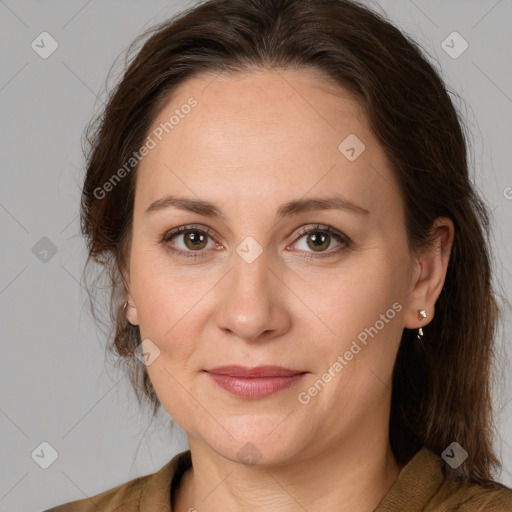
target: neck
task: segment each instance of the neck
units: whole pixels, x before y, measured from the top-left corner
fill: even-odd
[[[249,466],[224,458],[196,439],[189,440],[193,463],[193,468],[186,472],[176,493],[173,512],[186,512],[194,508],[203,512],[220,510],[261,512],[271,510],[278,512],[293,512],[306,510],[313,512],[326,510],[371,512],[381,501],[398,477],[401,468],[394,457],[388,440],[361,436],[361,440],[372,441],[364,443],[352,439],[318,452],[313,456],[273,466]]]

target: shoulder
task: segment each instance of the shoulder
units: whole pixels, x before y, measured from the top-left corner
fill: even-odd
[[[451,484],[445,481],[429,505],[424,512],[448,512],[452,511],[469,512],[512,512],[512,489],[509,488],[499,483],[495,483],[492,488],[478,484],[471,484],[459,485]]]
[[[428,449],[424,449],[427,458],[430,462],[430,467],[437,467],[439,485],[423,512],[512,512],[512,489],[496,481],[491,481],[484,484],[468,482],[458,483],[446,477],[446,465],[443,459]]]
[[[480,484],[468,482],[457,482],[447,477],[446,464],[442,458],[428,448],[424,447],[416,453],[413,457],[402,469],[397,480],[374,512],[396,512],[400,511],[415,512],[512,512],[512,490],[499,482],[491,482],[484,484]]]
[[[170,505],[171,490],[179,480],[181,476],[191,465],[191,458],[190,449],[176,455],[156,472],[136,478],[93,496],[73,501],[48,509],[42,512],[96,512],[100,511],[105,512],[135,512],[146,511],[171,512]]]
[[[99,510],[112,512],[120,510],[128,512],[134,512],[139,510],[139,505],[143,489],[152,475],[148,475],[134,479],[103,492],[90,497],[77,500],[60,505],[42,512],[96,512]]]

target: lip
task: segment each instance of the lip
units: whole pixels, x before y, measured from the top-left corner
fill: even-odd
[[[267,397],[292,386],[308,373],[276,366],[265,366],[250,368],[239,366],[223,366],[204,371],[222,388],[237,396],[252,399],[259,399]]]
[[[236,377],[288,377],[306,372],[298,370],[293,370],[278,366],[271,365],[254,367],[251,368],[238,365],[227,365],[213,368],[205,371],[212,374],[225,375]]]

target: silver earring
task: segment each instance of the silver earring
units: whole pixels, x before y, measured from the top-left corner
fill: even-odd
[[[425,319],[427,316],[425,308],[424,309],[418,310],[418,319],[421,320]],[[420,327],[418,330],[417,338],[420,342],[422,340],[423,336],[423,329]]]

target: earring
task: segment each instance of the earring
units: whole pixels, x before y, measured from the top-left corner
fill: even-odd
[[[418,310],[418,319],[421,320],[425,319],[427,316],[425,308],[420,310]],[[423,329],[420,327],[418,330],[417,338],[420,342],[422,340],[423,334]]]
[[[123,309],[123,311],[127,309],[125,308],[129,305],[131,307],[135,307],[134,305],[130,304],[127,302],[125,302],[122,309]]]

